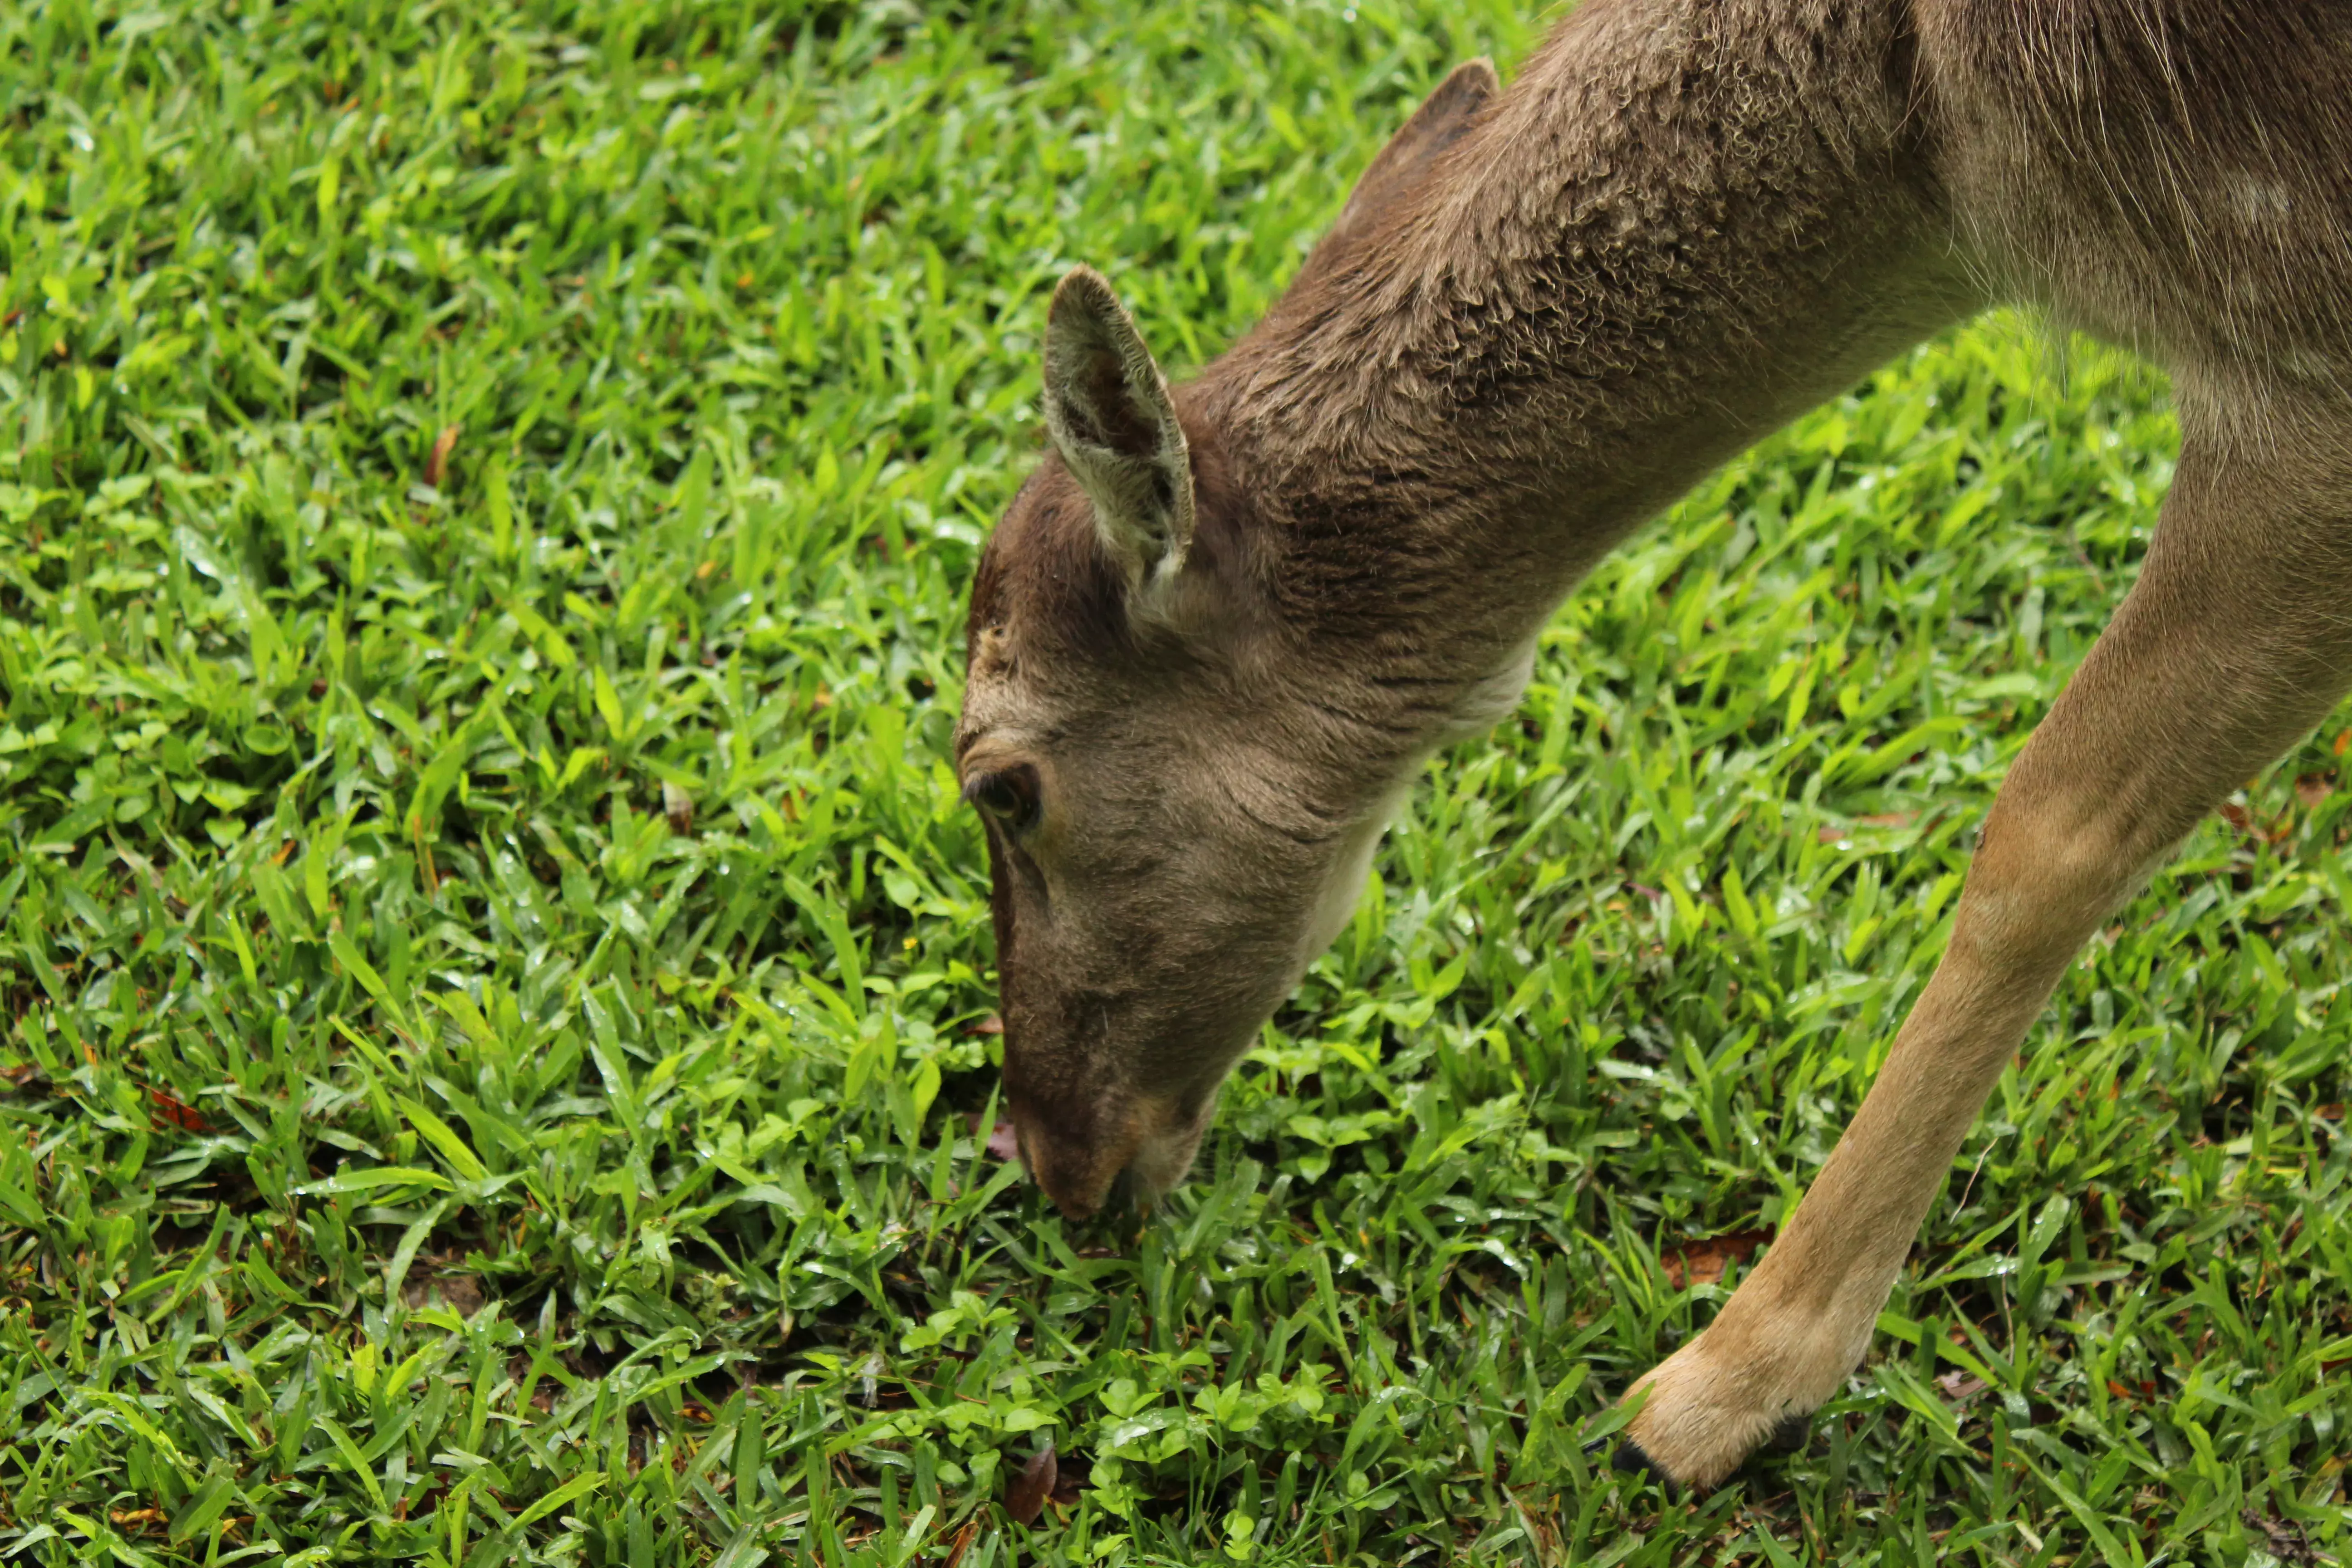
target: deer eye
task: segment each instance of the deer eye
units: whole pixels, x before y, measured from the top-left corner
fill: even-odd
[[[1041,814],[1035,770],[1023,766],[978,775],[968,783],[963,793],[965,800],[996,821],[1010,833],[1020,834],[1034,826]]]

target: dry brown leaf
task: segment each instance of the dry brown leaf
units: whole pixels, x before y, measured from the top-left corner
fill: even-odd
[[[967,1027],[967,1034],[977,1036],[1002,1036],[1005,1030],[1001,1016],[994,1012]]]
[[[478,1277],[459,1274],[407,1279],[403,1286],[403,1299],[411,1308],[436,1304],[455,1311],[459,1317],[469,1319],[484,1306],[488,1299]]]
[[[1749,1230],[1705,1238],[1685,1244],[1663,1260],[1664,1275],[1671,1287],[1679,1289],[1693,1284],[1720,1282],[1730,1262],[1747,1263],[1759,1246],[1771,1241],[1773,1233],[1768,1230]]]
[[[1854,830],[1864,828],[1892,830],[1908,827],[1916,821],[1916,813],[1891,813],[1859,816],[1843,825],[1826,825],[1817,830],[1817,841],[1826,844],[1833,844],[1850,837]]]
[[[672,783],[665,782],[662,786],[663,807],[669,825],[674,832],[684,836],[691,831],[694,815],[694,802],[688,791]]]
[[[1948,1399],[1956,1404],[1965,1404],[1985,1392],[1989,1385],[1983,1380],[1956,1369],[1941,1375],[1936,1379],[1937,1385]]]
[[[994,1159],[1007,1161],[1018,1158],[1019,1152],[1014,1125],[1008,1120],[999,1120],[987,1129],[982,1143],[983,1152]],[[982,1112],[964,1113],[963,1121],[976,1137],[982,1133]]]
[[[1020,1474],[1007,1488],[1004,1505],[1008,1516],[1016,1522],[1025,1525],[1034,1522],[1040,1513],[1057,1479],[1057,1462],[1055,1449],[1050,1441],[1024,1466]]]
[[[207,1121],[195,1109],[164,1091],[151,1088],[146,1090],[151,1103],[151,1123],[159,1127],[168,1123],[189,1132],[203,1133],[210,1131]]]
[[[425,481],[430,487],[439,489],[446,476],[447,461],[458,438],[460,426],[454,423],[444,427],[436,437],[428,457],[424,474]]]
[[[2242,1521],[2267,1537],[2272,1555],[2284,1563],[2306,1564],[2323,1561],[2319,1554],[2310,1544],[2301,1524],[2284,1520],[2274,1513],[2265,1514],[2247,1509],[2241,1515]]]
[[[2325,776],[2306,775],[2295,781],[2294,793],[2299,801],[2306,809],[2316,809],[2326,801],[2332,791],[2331,784]]]
[[[1019,1157],[1019,1149],[1017,1137],[1013,1123],[1008,1120],[996,1122],[991,1131],[986,1142],[986,1150],[989,1154],[1001,1161],[1010,1161]]]

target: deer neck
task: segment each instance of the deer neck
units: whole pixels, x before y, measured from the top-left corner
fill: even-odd
[[[1330,660],[1325,678],[1356,687],[1353,712],[1378,704],[1387,733],[1414,730],[1419,750],[1510,710],[1533,639],[1559,601],[1603,552],[1727,458],[1979,303],[1939,203],[1895,8],[1755,0],[1590,0],[1420,184],[1203,375],[1200,395],[1276,530],[1281,610]]]

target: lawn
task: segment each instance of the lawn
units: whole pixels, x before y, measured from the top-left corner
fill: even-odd
[[[1239,1069],[1193,1181],[1145,1219],[1066,1224],[989,1150],[996,1053],[982,839],[944,760],[960,690],[961,597],[982,535],[1037,453],[1036,341],[1051,281],[1081,259],[1108,271],[1171,369],[1200,363],[1266,305],[1387,131],[1459,58],[1523,57],[1537,26],[1497,4],[599,5],[230,0],[144,9],[70,0],[0,10],[0,1559],[32,1563],[807,1564],[2305,1563],[2352,1547],[2352,1147],[2343,1122],[2352,1038],[2352,711],[2248,787],[2083,957],[1970,1136],[1861,1368],[1810,1443],[1701,1500],[1669,1500],[1583,1453],[1629,1380],[1704,1322],[1827,1152],[1944,941],[1972,837],[2004,769],[2135,572],[2178,444],[2158,377],[1997,318],[1920,351],[1718,474],[1588,583],[1549,628],[1517,718],[1433,763],[1352,922]]]

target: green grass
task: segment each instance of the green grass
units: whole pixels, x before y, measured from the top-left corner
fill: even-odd
[[[1624,1384],[1705,1321],[1736,1277],[1676,1284],[1690,1239],[1776,1224],[1826,1152],[1944,940],[1973,829],[2014,753],[2135,570],[2176,445],[2154,378],[2094,352],[2063,367],[2008,320],[1927,348],[1723,472],[1589,583],[1548,632],[1520,718],[1433,764],[1355,920],[1237,1074],[1194,1181],[1139,1227],[1066,1225],[978,1145],[995,1092],[983,848],[943,760],[958,695],[961,595],[982,536],[1035,454],[1034,369],[1045,290],[1068,263],[1105,266],[1171,366],[1199,363],[1263,308],[1415,94],[1462,57],[1520,58],[1536,32],[1499,5],[876,6],[224,4],[134,11],[66,2],[0,12],[0,1558],[30,1563],[2259,1563],[2346,1552],[2352,1394],[2348,716],[2257,782],[2084,955],[1971,1135],[1863,1368],[1801,1454],[1673,1504],[1581,1454]],[[1024,1527],[1000,1498],[1044,1441],[1065,1458],[1058,1499]]]

